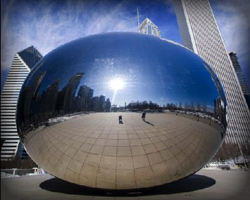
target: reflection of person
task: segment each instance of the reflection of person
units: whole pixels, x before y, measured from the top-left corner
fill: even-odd
[[[141,117],[143,121],[145,121],[146,113],[144,111],[142,114],[142,117]]]
[[[119,122],[120,124],[123,123],[122,120],[122,115],[120,115],[119,118]]]

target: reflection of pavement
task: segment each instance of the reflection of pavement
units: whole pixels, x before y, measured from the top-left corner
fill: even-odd
[[[1,200],[43,200],[47,199],[52,200],[95,200],[99,199],[114,200],[139,200],[143,199],[154,200],[159,199],[166,200],[186,200],[190,199],[195,200],[228,200],[232,199],[243,200],[248,200],[250,195],[249,185],[250,186],[249,172],[241,170],[231,170],[227,171],[215,170],[202,170],[185,179],[158,187],[146,190],[136,190],[119,192],[115,191],[110,191],[96,190],[80,186],[66,182],[48,175],[42,175],[21,177],[1,180]]]
[[[220,132],[210,125],[186,118],[170,114],[146,114],[146,120],[148,123],[143,122],[139,113],[97,113],[86,115],[44,128],[42,131],[27,136],[27,149],[31,156],[40,166],[58,177],[80,184],[91,187],[124,189],[131,188],[141,188],[164,184],[186,176],[203,166],[208,159],[213,155],[215,150],[220,145]],[[119,124],[118,115],[122,115],[123,124]]]
[[[178,115],[183,117],[191,119],[197,121],[207,124],[215,128],[219,131],[221,130],[221,125],[219,124],[215,121],[210,118],[206,118],[200,117],[198,119],[198,116],[190,115],[186,114],[178,113]]]

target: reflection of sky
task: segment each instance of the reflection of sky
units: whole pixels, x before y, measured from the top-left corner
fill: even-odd
[[[213,106],[213,100],[218,98],[218,93],[210,75],[204,66],[203,61],[191,52],[177,45],[163,41],[153,36],[149,36],[138,34],[127,34],[115,34],[99,35],[75,41],[61,47],[47,55],[44,59],[45,61],[38,71],[46,71],[46,74],[41,85],[39,93],[41,94],[50,85],[56,80],[60,79],[60,90],[64,87],[75,74],[82,71],[84,74],[79,84],[78,88],[83,85],[86,85],[94,90],[94,96],[105,95],[106,98],[112,99],[115,91],[109,85],[110,81],[115,78],[121,78],[125,83],[125,87],[117,91],[113,104],[124,105],[125,101],[127,104],[133,101],[152,101],[161,105],[168,103],[180,103],[184,104],[199,103]]]

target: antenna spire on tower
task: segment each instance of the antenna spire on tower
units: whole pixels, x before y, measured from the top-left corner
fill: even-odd
[[[139,20],[139,11],[137,6],[137,20],[138,30],[139,28],[140,23]]]

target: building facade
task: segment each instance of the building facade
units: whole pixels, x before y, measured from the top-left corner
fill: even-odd
[[[245,78],[243,74],[239,63],[238,60],[237,56],[235,52],[230,52],[229,55],[233,65],[235,72],[237,75],[241,88],[247,103],[249,110],[250,108],[250,94]]]
[[[222,83],[226,96],[228,105],[227,118],[228,120],[227,135],[224,142],[225,151],[228,157],[232,157],[230,150],[227,150],[225,146],[233,144],[240,144],[246,155],[249,150],[250,144],[250,113],[242,91],[238,79],[227,51],[214,16],[208,0],[175,0],[174,4],[183,44],[204,59],[213,69]],[[237,156],[240,156],[240,151],[237,150],[238,154]]]
[[[146,18],[141,24],[139,27],[139,32],[145,34],[152,35],[160,37],[160,31],[158,27],[148,18]]]
[[[16,121],[16,110],[19,93],[23,83],[32,68],[43,56],[32,46],[20,52],[15,55],[9,72],[1,94],[1,160],[10,160],[15,158],[18,149],[19,143],[19,137],[17,132]]]

